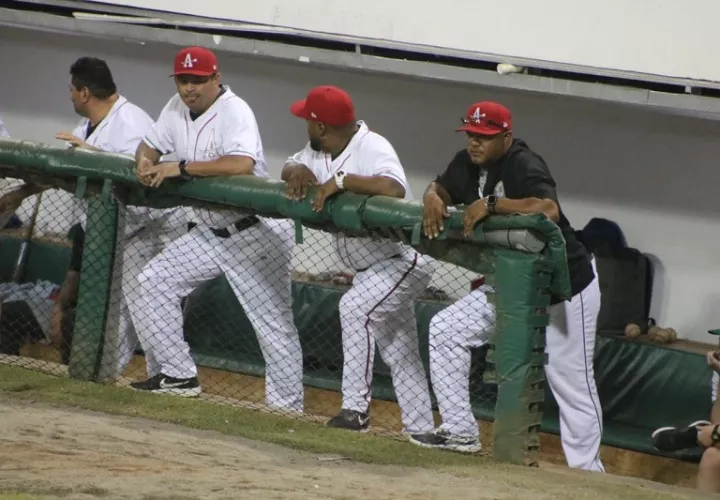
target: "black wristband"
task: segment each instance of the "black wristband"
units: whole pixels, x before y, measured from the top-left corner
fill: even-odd
[[[719,429],[720,425],[714,425],[711,434],[712,446],[716,446],[720,441],[720,432],[718,432],[718,427]]]
[[[186,170],[187,160],[182,160],[178,163],[179,167],[180,177],[184,180],[189,180],[193,178]]]
[[[496,206],[498,198],[496,195],[491,195],[487,197],[486,204],[487,210],[489,215],[490,214],[491,215],[496,213]]]

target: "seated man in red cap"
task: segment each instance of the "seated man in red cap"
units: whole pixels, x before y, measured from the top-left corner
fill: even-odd
[[[374,355],[376,342],[382,358],[390,369],[406,433],[430,432],[434,427],[427,377],[420,356],[414,304],[414,300],[428,286],[432,272],[432,262],[403,244],[383,239],[353,238],[341,233],[333,235],[336,241],[332,248],[336,258],[355,273],[352,289],[343,295],[339,307],[344,358],[342,381],[343,402],[341,412],[328,422],[328,426],[362,432],[368,430]],[[408,199],[412,197],[402,165],[393,147],[385,138],[370,130],[364,122],[356,120],[353,102],[347,93],[337,87],[323,86],[312,89],[306,99],[295,103],[291,108],[292,114],[306,120],[309,141],[304,149],[287,160],[281,178],[287,182],[287,197],[296,200],[306,199],[309,185],[320,186],[311,204],[316,211],[322,210],[327,198],[344,191],[373,196],[378,195]]]
[[[561,438],[568,465],[572,467],[604,472],[599,456],[602,427],[601,410],[594,379],[593,358],[597,321],[600,305],[600,292],[592,257],[575,237],[573,229],[560,207],[555,182],[544,160],[523,141],[513,137],[511,113],[505,106],[492,102],[479,102],[470,107],[459,130],[466,133],[467,147],[458,152],[445,171],[427,189],[424,196],[424,233],[429,238],[436,238],[443,229],[449,205],[465,205],[464,233],[469,235],[477,223],[491,214],[542,213],[559,225],[565,238],[569,270],[571,276],[572,300],[564,301],[556,297],[551,297],[550,320],[546,335],[547,379],[560,408]],[[431,378],[443,423],[434,433],[411,436],[413,444],[464,452],[480,451],[478,426],[471,409],[468,384],[471,361],[470,349],[484,345],[494,331],[495,311],[487,296],[487,287],[480,287],[435,315],[431,321],[429,334]]]

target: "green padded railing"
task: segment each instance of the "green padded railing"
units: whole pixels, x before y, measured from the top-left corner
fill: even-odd
[[[559,228],[543,215],[492,216],[478,226],[470,237],[462,237],[463,209],[453,212],[439,239],[429,240],[421,234],[422,204],[384,197],[372,197],[347,193],[329,199],[321,212],[313,212],[310,203],[314,188],[304,202],[285,199],[285,182],[247,176],[167,181],[158,189],[145,188],[136,180],[134,160],[124,155],[52,147],[27,141],[0,140],[0,174],[55,186],[89,199],[88,238],[82,264],[93,262],[93,273],[82,272],[70,373],[74,377],[92,380],[97,374],[108,301],[118,229],[124,222],[124,205],[134,205],[161,208],[181,205],[210,208],[214,207],[295,220],[298,242],[302,242],[302,225],[330,232],[341,231],[350,235],[375,235],[403,242],[430,256],[494,278],[497,316],[493,358],[498,386],[498,398],[495,413],[494,458],[515,463],[535,463],[544,392],[543,350],[551,294],[563,299],[571,298],[564,239]]]

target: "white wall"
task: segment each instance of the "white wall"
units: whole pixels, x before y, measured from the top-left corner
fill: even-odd
[[[608,217],[621,225],[631,245],[656,256],[659,266],[652,314],[662,325],[675,327],[681,336],[701,340],[710,340],[705,330],[720,326],[720,238],[716,227],[720,210],[716,190],[720,183],[720,170],[716,164],[720,154],[720,123],[654,113],[622,106],[524,93],[499,92],[478,87],[422,82],[250,60],[220,52],[220,64],[225,82],[252,105],[258,118],[272,175],[278,176],[283,161],[306,141],[304,124],[290,115],[287,107],[314,85],[328,83],[345,87],[354,97],[360,117],[393,142],[403,161],[416,197],[463,144],[463,138],[453,132],[467,106],[478,99],[494,99],[507,104],[514,112],[515,132],[545,157],[558,182],[562,206],[576,228],[582,227],[592,216]],[[69,65],[78,57],[91,54],[108,60],[122,93],[155,116],[175,90],[170,75],[174,48],[143,46],[3,29],[0,35],[0,67],[13,69],[3,74],[0,113],[13,136],[54,143],[53,134],[76,123],[67,88]]]
[[[563,63],[596,69],[601,68],[700,80],[720,81],[720,66],[708,62],[714,60],[718,37],[715,20],[720,16],[720,4],[711,0],[661,0],[645,1],[607,0],[600,2],[569,0],[513,0],[502,2],[491,0],[456,0],[444,3],[440,9],[436,3],[411,0],[366,0],[359,2],[352,0],[269,0],[250,2],[219,0],[192,1],[174,0],[94,0],[99,2],[259,24],[294,28],[308,32],[352,36],[382,43],[387,41],[431,48],[463,50],[510,58],[520,58]]]

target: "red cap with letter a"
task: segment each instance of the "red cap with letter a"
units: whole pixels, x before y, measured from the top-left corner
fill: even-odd
[[[466,116],[462,118],[463,126],[457,129],[458,133],[460,131],[468,132],[472,134],[490,136],[495,135],[512,130],[512,118],[510,110],[503,105],[489,101],[484,101],[472,104],[469,108]]]
[[[208,76],[215,74],[218,70],[218,65],[216,56],[212,51],[203,47],[188,47],[182,49],[176,54],[174,64],[174,76],[185,74],[189,75]]]
[[[306,98],[296,102],[291,106],[290,110],[292,114],[300,118],[317,121],[332,126],[341,126],[356,122],[353,102],[349,95],[343,90],[337,87],[331,86],[319,86],[310,90]]]

